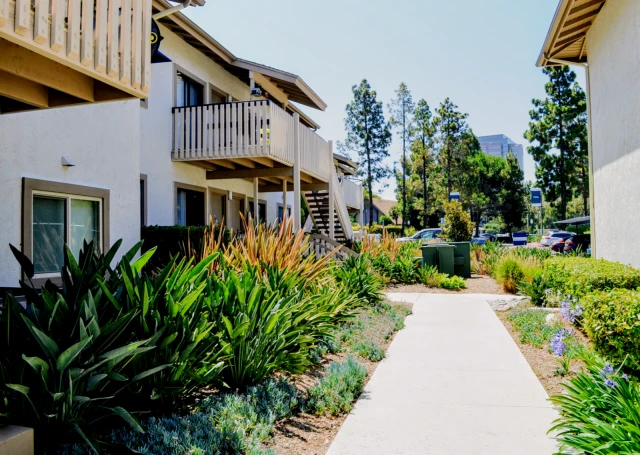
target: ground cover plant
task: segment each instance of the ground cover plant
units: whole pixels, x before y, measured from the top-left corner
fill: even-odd
[[[363,366],[359,364],[351,356],[343,363],[334,362],[329,366],[327,374],[321,379],[317,385],[307,391],[309,398],[306,406],[309,411],[316,414],[321,415],[327,414],[332,415],[336,415],[349,412],[352,408],[352,404],[361,393],[364,387],[365,380],[367,376],[367,371]]]
[[[556,321],[549,324],[546,319],[549,313],[532,308],[513,309],[508,316],[508,320],[513,324],[514,328],[520,332],[520,342],[540,348],[549,344],[553,336],[562,328],[562,324]]]

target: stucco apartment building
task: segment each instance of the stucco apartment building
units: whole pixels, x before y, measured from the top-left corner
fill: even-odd
[[[637,238],[640,203],[640,84],[638,77],[640,73],[640,0],[561,0],[537,62],[538,66],[561,65],[576,65],[586,68],[589,123],[591,206],[591,237],[595,256],[640,267],[640,243]]]
[[[67,46],[56,54],[48,47],[37,51],[65,71],[77,64],[78,80],[92,84],[83,99],[65,92],[74,91],[74,80],[57,81],[52,75],[40,74],[38,83],[30,76],[17,90],[0,89],[0,238],[0,287],[15,287],[22,272],[8,249],[11,243],[33,259],[38,279],[54,278],[62,263],[64,242],[76,253],[84,240],[97,240],[105,250],[118,239],[123,239],[122,253],[139,241],[141,225],[204,225],[211,219],[234,229],[241,228],[240,213],[271,223],[291,213],[298,227],[313,222],[314,230],[337,239],[352,237],[350,214],[360,218],[363,207],[362,187],[348,179],[355,173],[355,164],[333,153],[332,144],[318,134],[319,125],[301,111],[298,104],[324,111],[326,104],[299,76],[238,58],[179,11],[157,20],[162,39],[159,52],[151,56],[147,43],[132,42],[131,61],[118,60],[122,65],[110,76],[115,61],[107,55],[105,69],[99,65],[99,56],[87,64],[65,61]],[[3,75],[2,53],[32,51],[36,43],[4,40],[16,31],[15,20],[0,22],[0,87]],[[148,12],[132,10],[134,28],[139,18],[138,34],[151,14],[169,10],[173,5],[164,0],[133,3],[150,7]],[[38,98],[28,91],[31,83],[40,84],[47,92]],[[302,200],[312,213],[309,220],[299,219]],[[15,74],[25,74],[23,68],[17,68]]]

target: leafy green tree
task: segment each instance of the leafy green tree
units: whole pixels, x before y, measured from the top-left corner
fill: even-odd
[[[467,163],[463,188],[462,191],[462,199],[465,205],[470,211],[471,217],[475,225],[476,235],[479,235],[480,222],[485,216],[490,217],[498,216],[500,207],[499,201],[499,197],[503,188],[506,161],[501,157],[491,156],[484,153],[479,153],[471,156],[467,159]]]
[[[454,184],[458,184],[462,179],[464,165],[468,156],[480,150],[480,146],[477,139],[470,129],[466,121],[468,114],[459,112],[458,106],[451,102],[450,98],[446,98],[436,112],[436,116],[434,122],[437,128],[438,148],[438,160],[442,170],[448,197],[448,195],[453,189]]]
[[[434,172],[436,165],[434,157],[434,147],[436,128],[430,107],[426,100],[422,99],[418,101],[414,114],[414,119],[415,125],[414,140],[411,146],[412,175],[411,182],[415,190],[415,204],[420,206],[418,208],[422,217],[422,228],[428,227],[429,211],[429,193],[428,188],[430,175]]]
[[[382,161],[389,156],[388,148],[391,142],[391,132],[389,126],[384,117],[383,103],[377,100],[377,95],[365,78],[361,83],[352,87],[353,99],[346,107],[345,129],[347,133],[347,137],[344,143],[339,145],[341,149],[354,152],[358,155],[359,173],[363,178],[363,183],[366,189],[365,195],[367,205],[372,206],[373,185],[380,182],[391,174],[390,170]],[[373,226],[373,211],[369,209],[369,227]]]
[[[576,75],[568,66],[544,68],[543,72],[550,78],[545,87],[547,97],[543,100],[533,99],[534,108],[530,112],[530,119],[529,127],[524,136],[533,145],[527,149],[537,163],[536,172],[537,185],[541,187],[547,200],[552,201],[558,200],[560,216],[564,219],[567,213],[567,205],[573,195],[576,178],[575,173],[575,165],[578,157],[585,152],[583,147],[586,142],[586,99],[585,94],[576,81]],[[588,182],[581,188],[588,188]]]
[[[514,229],[522,227],[524,218],[527,210],[527,199],[528,191],[524,183],[524,174],[519,165],[516,155],[510,151],[507,156],[506,160],[506,164],[502,172],[502,187],[499,194],[500,213],[507,233],[512,233]]]
[[[392,129],[396,130],[402,141],[402,154],[400,162],[401,168],[401,197],[402,219],[401,236],[405,236],[405,229],[407,217],[407,171],[408,167],[407,144],[411,142],[414,130],[414,115],[415,105],[413,101],[411,93],[406,85],[403,81],[395,92],[396,98],[392,100],[388,107],[390,115],[390,124]]]
[[[445,221],[442,227],[442,236],[448,241],[455,242],[468,241],[471,239],[473,231],[473,224],[471,221],[470,215],[467,211],[463,209],[462,204],[455,200],[453,200],[444,204],[445,216]]]

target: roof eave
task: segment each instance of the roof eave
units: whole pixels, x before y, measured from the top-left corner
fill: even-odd
[[[573,0],[561,0],[559,3],[555,13],[537,62],[537,66],[540,67],[547,66],[549,61],[548,54],[550,47],[553,43],[560,27],[565,17]]]

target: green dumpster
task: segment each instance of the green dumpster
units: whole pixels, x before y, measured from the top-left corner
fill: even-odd
[[[455,247],[454,254],[454,274],[465,278],[471,278],[470,253],[471,248],[469,242],[453,242],[449,243]]]
[[[433,266],[437,266],[437,244],[424,244],[422,247],[422,267]]]
[[[454,265],[454,252],[456,248],[455,246],[443,243],[436,246],[437,251],[438,263],[438,268],[440,273],[444,273],[450,276],[454,275],[455,270]]]

